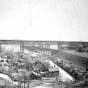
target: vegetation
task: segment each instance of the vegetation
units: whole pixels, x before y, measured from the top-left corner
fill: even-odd
[[[10,76],[14,81],[18,81],[19,83],[18,87],[17,85],[9,86],[12,85],[8,82],[6,82],[10,84],[8,86],[5,82],[3,85],[0,85],[1,87],[6,88],[10,87],[13,88],[19,88],[17,87],[21,88],[23,83],[24,85],[27,84],[27,88],[29,88],[30,82],[32,79],[32,75],[35,79],[42,78],[39,76],[37,77],[33,75],[32,71],[33,71],[38,74],[40,74],[40,72],[44,72],[48,73],[49,71],[48,72],[49,64],[47,62],[43,62],[42,63],[41,58],[43,58],[42,54],[41,56],[38,55],[37,57],[33,57],[28,54],[23,52],[24,53],[20,52],[14,52],[13,50],[11,51],[5,51],[4,49],[2,53],[0,53],[1,60],[0,63],[0,72],[1,72]],[[83,60],[82,56],[81,58],[79,56],[77,56],[65,53],[61,51],[59,51],[58,58],[60,57],[64,58],[63,60],[62,59],[60,63],[57,59],[55,62],[57,64],[67,71],[71,71],[69,72],[73,74],[73,72],[75,76],[79,78],[78,80],[77,78],[77,82],[74,83],[70,85],[71,84],[66,84],[68,88],[76,88],[76,86],[79,86],[79,88],[87,88],[82,86],[87,86],[88,86],[88,85],[87,85],[88,81],[85,81],[85,84],[84,81],[83,82],[83,83],[80,81],[84,80],[86,80],[88,77],[88,73],[86,72],[84,72],[80,74],[80,71],[76,70],[72,67],[68,67],[64,65],[64,61],[62,61],[65,59],[72,60],[75,58],[78,62],[79,61],[79,57],[81,62],[82,58]],[[59,86],[59,82],[57,77],[56,76],[56,81]],[[88,63],[84,61],[83,63]],[[50,59],[54,60],[53,58]],[[49,58],[47,57],[46,57],[47,59]],[[43,77],[45,75],[44,73]],[[55,56],[54,58],[56,58]],[[33,59],[33,63],[32,61]],[[25,86],[23,87],[25,88]],[[80,83],[77,83],[78,82]]]

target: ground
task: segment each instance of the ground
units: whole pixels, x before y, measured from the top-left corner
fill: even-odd
[[[36,80],[38,81],[34,80],[32,81],[29,86],[31,88],[65,88],[66,86],[66,84],[65,83],[61,83],[58,85],[56,84],[55,79],[51,78],[50,79],[48,78],[43,79],[45,78],[42,79],[44,80]]]

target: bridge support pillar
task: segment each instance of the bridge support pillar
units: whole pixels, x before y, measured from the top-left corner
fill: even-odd
[[[24,51],[24,42],[20,42],[20,52],[23,53]]]

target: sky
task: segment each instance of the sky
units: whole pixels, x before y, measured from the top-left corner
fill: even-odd
[[[88,0],[0,0],[0,39],[7,39],[27,40],[43,40],[65,41],[88,41]]]

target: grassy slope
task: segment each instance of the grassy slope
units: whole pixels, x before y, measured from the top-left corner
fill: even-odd
[[[72,63],[72,65],[80,67],[87,67],[88,65],[88,58],[79,56],[71,53],[65,52],[61,50],[60,49],[55,57],[57,57],[59,59],[60,58],[61,59]]]

